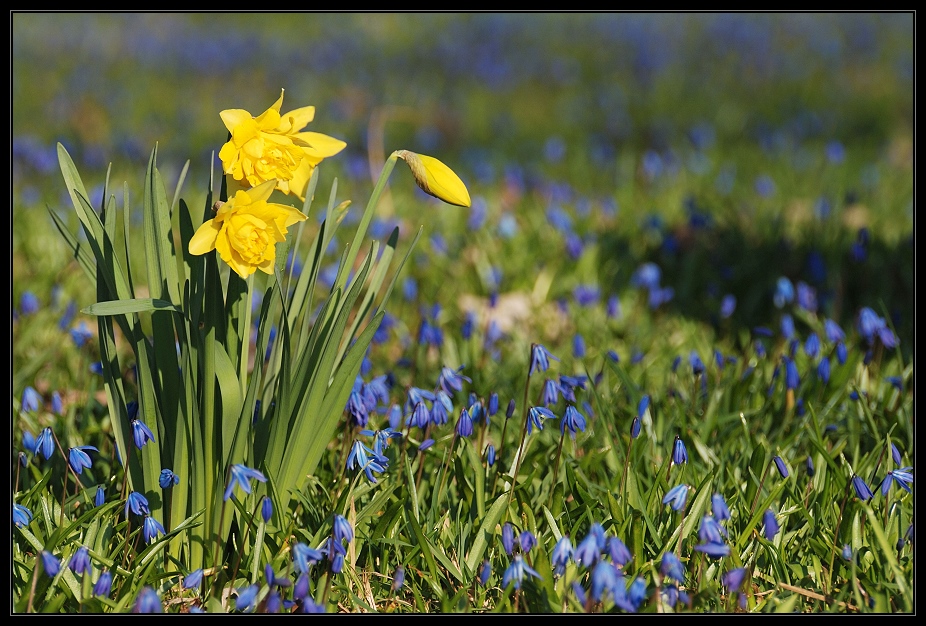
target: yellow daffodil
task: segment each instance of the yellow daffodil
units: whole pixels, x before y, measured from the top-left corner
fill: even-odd
[[[457,175],[447,166],[438,159],[404,150],[395,153],[398,157],[403,159],[409,165],[417,185],[426,193],[452,205],[468,207],[472,204],[467,188]]]
[[[271,179],[276,179],[276,188],[284,193],[294,195],[304,202],[306,189],[315,167],[325,158],[335,155],[346,146],[345,142],[317,132],[301,132],[314,118],[315,108],[311,106],[302,107],[284,114],[280,113],[283,97],[282,90],[281,97],[269,108],[256,118],[243,108],[220,111],[220,115],[232,138],[222,147],[219,154],[227,179],[230,197],[237,189],[255,187]]]
[[[266,202],[278,184],[273,178],[250,189],[237,191],[226,203],[217,203],[215,217],[203,223],[191,239],[189,245],[190,254],[201,255],[216,249],[222,259],[242,278],[246,278],[258,269],[272,275],[275,258],[275,244],[284,241],[289,226],[306,219],[306,215],[292,207]]]

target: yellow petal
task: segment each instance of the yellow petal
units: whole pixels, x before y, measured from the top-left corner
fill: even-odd
[[[294,139],[304,142],[308,148],[312,150],[311,154],[325,158],[326,157],[334,156],[346,147],[346,142],[317,132],[303,132],[293,135]]]
[[[294,110],[281,115],[280,125],[277,129],[280,133],[289,134],[300,130],[313,121],[315,112],[315,106],[306,106]]]
[[[457,175],[441,161],[432,157],[403,150],[397,152],[397,157],[404,159],[411,169],[416,182],[421,189],[427,193],[452,205],[468,207],[472,204],[467,188]]]
[[[220,116],[228,131],[233,132],[234,128],[244,122],[252,119],[251,113],[242,109],[229,109],[220,112]]]
[[[210,219],[202,224],[190,240],[188,247],[189,253],[193,255],[201,255],[213,250],[216,246],[216,240],[221,228],[214,219]]]
[[[264,202],[269,198],[276,187],[277,183],[277,179],[271,179],[245,191],[247,195],[252,203],[260,202]]]

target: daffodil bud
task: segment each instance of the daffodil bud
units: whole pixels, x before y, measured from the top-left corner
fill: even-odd
[[[438,159],[405,150],[400,150],[395,153],[397,157],[403,159],[410,168],[417,184],[424,192],[449,204],[465,207],[471,206],[471,199],[465,185],[451,169]]]

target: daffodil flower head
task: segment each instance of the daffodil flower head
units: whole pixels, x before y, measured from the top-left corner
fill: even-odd
[[[272,275],[276,254],[276,244],[284,241],[289,226],[306,219],[305,215],[293,207],[267,202],[275,187],[275,180],[270,180],[250,189],[237,191],[226,203],[216,203],[216,217],[203,223],[190,240],[189,253],[198,256],[216,249],[223,260],[244,280],[258,269]]]
[[[227,180],[230,195],[234,190],[255,187],[273,180],[272,188],[295,196],[304,201],[307,187],[315,167],[325,158],[336,155],[347,146],[345,142],[320,133],[302,131],[314,118],[315,108],[311,105],[280,114],[284,94],[282,89],[279,99],[256,118],[244,109],[228,109],[220,112],[220,116],[231,136],[219,153]]]
[[[394,154],[405,161],[411,170],[416,183],[424,192],[449,204],[464,207],[471,207],[471,199],[467,188],[457,175],[446,165],[436,158],[404,150],[400,150]]]

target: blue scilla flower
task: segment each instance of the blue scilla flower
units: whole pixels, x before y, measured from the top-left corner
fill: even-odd
[[[403,565],[398,565],[395,569],[393,573],[393,580],[391,588],[392,591],[395,592],[402,588],[404,584],[405,576],[405,571]]]
[[[40,433],[36,441],[35,448],[32,454],[37,455],[41,454],[46,460],[51,458],[54,453],[54,436],[51,428],[46,426]]]
[[[91,363],[88,368],[90,372],[96,375],[103,375],[103,365],[101,361],[96,361]]]
[[[640,417],[634,417],[631,427],[631,435],[632,439],[636,439],[640,435],[642,423]]]
[[[809,477],[813,477],[815,473],[814,465],[811,457],[808,455],[806,459],[806,467],[807,473]]]
[[[790,304],[794,299],[794,288],[792,283],[787,277],[780,277],[776,283],[776,287],[773,299],[776,308],[783,308],[786,304]]]
[[[132,613],[147,614],[163,613],[163,606],[157,593],[151,586],[145,586],[138,594]]]
[[[509,556],[512,554],[514,547],[514,543],[515,539],[513,526],[507,522],[502,526],[501,539],[504,550]]]
[[[731,550],[729,546],[722,542],[707,542],[695,546],[695,550],[703,553],[712,558],[717,559],[727,556],[729,556]]]
[[[460,437],[467,438],[473,434],[473,421],[467,409],[463,408],[460,413],[455,429],[455,433]]]
[[[549,358],[558,361],[560,360],[553,355],[541,344],[532,344],[531,351],[531,362],[529,372],[529,376],[533,374],[535,371],[546,372],[549,367]]]
[[[820,342],[818,334],[812,332],[807,338],[804,345],[805,354],[812,359],[816,359],[820,351]]]
[[[539,573],[524,562],[520,554],[515,554],[511,563],[504,573],[502,583],[502,588],[507,588],[509,584],[513,585],[514,589],[519,589],[526,575],[532,576],[538,578],[542,578]]]
[[[430,413],[424,401],[419,401],[414,406],[413,410],[406,421],[406,426],[411,427],[418,427],[422,429],[426,428],[430,421],[431,417]]]
[[[37,441],[35,436],[28,430],[24,430],[22,434],[22,445],[23,449],[34,455],[36,450],[36,445]]]
[[[89,552],[87,546],[80,546],[71,557],[69,561],[69,568],[76,574],[80,575],[89,572],[92,576],[92,566],[90,560]]]
[[[590,533],[576,546],[574,553],[575,562],[583,567],[590,568],[600,559],[601,553],[601,549],[599,546],[598,540],[594,534]]]
[[[167,534],[162,524],[154,518],[149,515],[146,515],[143,524],[143,536],[146,543],[150,543],[156,538],[158,534]]]
[[[618,566],[622,567],[632,560],[632,555],[626,545],[616,536],[608,537],[607,547],[608,553],[613,563]]]
[[[20,311],[24,316],[34,314],[40,309],[41,305],[37,296],[32,291],[26,291],[21,295],[20,302]]]
[[[489,419],[483,399],[478,399],[472,402],[468,410],[474,424],[477,424],[484,421],[486,426],[490,425]]]
[[[864,501],[870,500],[873,496],[872,491],[863,479],[857,475],[853,475],[852,482],[853,487],[858,498]]]
[[[811,313],[816,313],[818,306],[817,294],[816,289],[799,280],[796,287],[796,299],[799,307]]]
[[[671,287],[664,287],[651,290],[648,295],[648,305],[651,310],[658,309],[663,304],[667,303],[673,299],[674,295],[674,289]]]
[[[536,537],[528,530],[523,530],[518,537],[518,542],[521,548],[522,552],[527,553],[536,545],[537,541]]]
[[[800,383],[800,377],[798,371],[796,362],[792,359],[786,357],[785,364],[785,384],[787,389],[796,389]]]
[[[782,478],[788,478],[789,474],[786,464],[780,456],[777,455],[773,457],[773,461],[779,473]]]
[[[74,472],[81,474],[84,468],[89,468],[92,466],[92,462],[89,456],[84,450],[89,450],[98,451],[96,447],[92,446],[79,446],[70,448],[69,451],[68,463]]]
[[[746,577],[747,572],[746,568],[740,567],[728,571],[721,577],[722,585],[730,592],[734,592],[740,590]]]
[[[292,550],[294,567],[297,572],[302,573],[307,573],[312,565],[321,561],[323,557],[322,551],[312,548],[301,542],[297,542],[293,546]]]
[[[178,484],[180,480],[179,476],[177,475],[169,469],[162,469],[159,476],[159,484],[162,489],[166,489]]]
[[[353,539],[354,535],[352,527],[346,518],[336,513],[333,518],[333,537],[336,542],[340,542],[346,540],[349,544]]]
[[[848,355],[847,350],[845,343],[840,341],[836,345],[836,351],[837,359],[840,365],[845,365]]]
[[[22,505],[14,503],[12,507],[12,518],[14,526],[21,528],[29,525],[33,517],[31,510]]]
[[[561,427],[561,433],[564,434],[567,428],[574,439],[577,432],[580,431],[584,432],[586,427],[586,418],[572,405],[568,405],[566,408],[565,413],[560,425]]]
[[[890,446],[892,458],[896,465],[902,465],[902,455],[900,451],[895,444],[891,442]]]
[[[551,564],[553,568],[554,577],[563,577],[566,567],[573,557],[574,549],[571,541],[568,535],[563,535],[555,545],[551,555]]]
[[[663,554],[660,564],[660,572],[664,576],[675,580],[679,582],[684,582],[685,576],[685,571],[684,566],[676,555],[672,551],[668,551]]]
[[[899,391],[903,391],[903,382],[901,377],[897,376],[888,376],[883,379]]]
[[[673,446],[673,464],[678,465],[688,462],[688,457],[687,450],[683,441],[680,436],[676,435]]]
[[[620,319],[621,315],[621,307],[619,297],[613,294],[607,299],[606,310],[606,314],[609,319]]]
[[[389,426],[392,430],[397,431],[401,428],[403,415],[402,406],[395,402],[388,411],[388,416]]]
[[[831,343],[836,343],[845,339],[845,333],[839,325],[831,319],[828,318],[824,320],[824,337]]]
[[[366,404],[360,391],[355,390],[350,393],[346,409],[351,419],[352,423],[356,426],[363,427],[367,425],[369,417]]]
[[[796,332],[793,318],[790,314],[786,313],[782,315],[780,324],[782,336],[788,340],[792,339],[795,335]]]
[[[611,563],[606,561],[599,561],[592,570],[590,578],[590,595],[596,602],[600,602],[604,599],[606,591],[611,593],[615,599],[623,594],[624,589],[623,584],[623,576],[619,570]],[[614,590],[618,590],[616,594]]]
[[[540,394],[540,401],[544,406],[549,407],[554,406],[559,400],[559,388],[556,383],[552,378],[547,378],[543,383]]]
[[[52,392],[51,399],[51,411],[57,415],[63,415],[63,402],[60,394],[57,390]]]
[[[580,359],[585,357],[586,351],[586,345],[583,336],[577,333],[573,338],[573,354],[574,358]]]
[[[662,500],[663,504],[669,504],[672,509],[676,511],[683,510],[687,502],[687,499],[689,486],[685,484],[681,484],[674,487],[668,491]]]
[[[44,571],[51,577],[55,576],[59,573],[61,565],[59,559],[49,552],[43,549],[40,553]]]
[[[100,574],[98,579],[93,586],[93,596],[106,597],[110,596],[112,585],[112,574],[108,570],[104,570]]]
[[[97,490],[94,501],[95,506],[102,506],[105,502],[105,491],[102,485],[98,485]]]
[[[272,589],[274,587],[287,588],[292,586],[292,581],[287,577],[278,577],[271,563],[266,563],[264,570],[265,578],[267,582],[267,586]]]
[[[494,417],[498,413],[499,407],[499,397],[497,392],[492,392],[489,397],[487,405],[487,415],[486,419],[488,420],[489,417]]]
[[[25,412],[38,412],[44,403],[44,402],[40,394],[32,386],[28,386],[23,390],[21,402],[21,410]]]
[[[138,419],[133,419],[131,422],[134,442],[137,448],[140,449],[149,441],[156,441],[152,432],[146,424]]]
[[[704,372],[705,368],[704,364],[696,350],[692,350],[689,356],[689,365],[691,366],[692,370],[694,376],[698,376]]]
[[[81,321],[76,327],[72,328],[69,332],[72,341],[78,349],[83,347],[94,337],[94,333],[86,323],[85,321]]]
[[[358,468],[366,473],[367,479],[372,483],[376,485],[377,481],[372,472],[383,473],[386,468],[381,461],[382,457],[369,448],[362,442],[358,440],[352,446],[346,462],[346,468],[351,470]]]
[[[727,532],[720,524],[716,518],[708,515],[702,516],[701,526],[699,527],[698,536],[701,541],[705,543],[723,543]]]
[[[627,590],[627,600],[630,606],[628,608],[625,604],[624,609],[635,613],[640,607],[647,597],[647,584],[644,578],[637,576],[630,585]]]
[[[246,494],[250,494],[252,490],[250,481],[254,479],[262,482],[266,482],[266,477],[258,470],[246,467],[242,464],[233,464],[230,469],[230,479],[226,488],[223,499],[227,501],[232,496],[234,487],[237,484]]]
[[[563,397],[568,401],[573,403],[577,402],[576,393],[577,389],[583,390],[586,389],[586,384],[588,380],[587,376],[581,375],[574,376],[564,375],[560,375],[558,384],[559,390]]]
[[[431,407],[429,418],[432,425],[439,426],[447,423],[450,414],[453,410],[453,405],[449,395],[441,389],[437,393]]]
[[[204,573],[201,568],[193,571],[186,575],[182,580],[182,587],[185,589],[194,589],[199,587],[202,582]]]
[[[883,497],[889,493],[891,486],[895,483],[910,494],[911,492],[909,485],[913,482],[912,467],[903,467],[888,472],[881,484],[881,490]]]
[[[240,589],[236,589],[237,594],[236,603],[236,610],[244,612],[251,608],[255,601],[258,592],[260,588],[258,584],[252,584]]]
[[[556,419],[557,417],[552,411],[544,407],[535,407],[530,408],[528,412],[527,434],[531,434],[532,428],[543,429],[543,423],[545,419]]]
[[[720,315],[722,319],[726,319],[732,316],[736,307],[736,297],[731,294],[726,294],[721,301],[720,310]]]
[[[639,266],[632,275],[630,281],[632,286],[649,290],[651,291],[659,288],[661,277],[661,270],[655,263],[647,262]]]
[[[436,440],[429,438],[421,442],[418,447],[418,451],[424,451],[433,446]]]
[[[491,577],[492,569],[491,564],[488,560],[484,560],[480,568],[479,575],[479,581],[482,586],[486,586],[490,577]]]
[[[779,525],[777,521],[776,516],[773,510],[769,508],[764,512],[763,517],[764,532],[765,538],[772,541],[779,531]]]
[[[827,385],[830,379],[831,373],[831,368],[830,361],[828,357],[823,357],[820,361],[816,369],[817,375],[821,382],[825,385]]]
[[[489,444],[486,449],[486,455],[487,465],[490,467],[494,466],[496,458],[496,451],[493,445]]]
[[[462,375],[463,365],[455,370],[445,366],[443,367],[439,376],[438,384],[445,393],[452,396],[454,392],[462,390],[464,381],[472,383],[472,381],[469,377]]]

